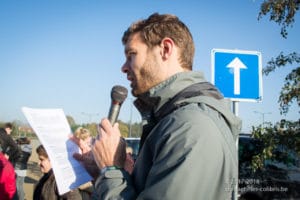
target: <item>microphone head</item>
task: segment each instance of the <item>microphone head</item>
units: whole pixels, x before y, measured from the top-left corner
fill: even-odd
[[[127,97],[128,91],[125,87],[118,85],[117,85],[113,87],[111,91],[111,97],[112,101],[119,103],[117,104],[122,104]]]

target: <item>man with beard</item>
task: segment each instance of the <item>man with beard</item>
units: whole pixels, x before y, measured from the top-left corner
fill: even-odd
[[[107,118],[101,120],[99,134],[92,148],[93,157],[100,171],[95,184],[95,190],[101,199],[227,199],[235,199],[236,197],[238,167],[237,152],[235,144],[236,137],[240,130],[240,120],[234,116],[224,101],[223,97],[215,87],[205,80],[202,72],[192,72],[194,52],[194,44],[192,36],[185,24],[174,15],[154,13],[146,19],[135,22],[125,31],[122,40],[125,47],[126,60],[121,70],[127,75],[133,94],[136,98],[134,104],[142,115],[143,123],[143,131],[140,144],[140,150],[131,175],[124,170],[126,159],[125,142],[122,138],[117,124],[111,124]],[[83,155],[75,154],[74,157],[81,161],[89,169],[87,160]]]

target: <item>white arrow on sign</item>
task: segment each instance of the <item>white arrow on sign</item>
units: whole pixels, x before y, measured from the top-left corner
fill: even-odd
[[[240,69],[247,69],[246,65],[237,57],[233,59],[227,66],[229,68],[233,68],[234,74],[234,94],[238,95],[239,93],[240,95]]]

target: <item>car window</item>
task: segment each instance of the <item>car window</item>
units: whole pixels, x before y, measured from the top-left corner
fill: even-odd
[[[140,139],[138,138],[125,138],[127,145],[128,146],[132,148],[133,152],[132,155],[133,153],[134,160],[137,156],[139,151],[139,147]]]

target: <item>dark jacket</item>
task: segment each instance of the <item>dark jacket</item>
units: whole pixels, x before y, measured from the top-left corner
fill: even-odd
[[[241,127],[241,122],[230,110],[228,105],[221,96],[215,87],[205,81],[202,74],[197,72],[185,72],[174,75],[169,79],[150,89],[150,91],[138,97],[135,104],[142,116],[144,125],[140,151],[131,176],[122,170],[111,170],[100,175],[96,182],[96,190],[101,199],[113,199],[117,198],[130,199],[181,199],[211,199],[216,200],[235,199],[237,194],[238,168],[237,151],[235,141]],[[168,110],[169,106],[173,109]]]
[[[18,147],[16,143],[12,138],[11,136],[7,134],[4,128],[0,128],[0,141],[1,145],[2,153],[7,154],[9,157],[9,161],[15,166],[16,161],[19,157],[21,153],[21,151]]]
[[[47,173],[45,173],[41,179],[39,181],[34,190],[33,199],[34,200],[82,200],[81,195],[77,189],[74,190],[66,193],[62,195],[59,195],[57,185],[56,183],[54,174],[52,169]]]
[[[17,146],[20,148],[21,152],[19,157],[16,161],[15,168],[17,170],[26,170],[27,168],[28,162],[31,155],[32,149],[31,145],[29,144],[21,144]]]

